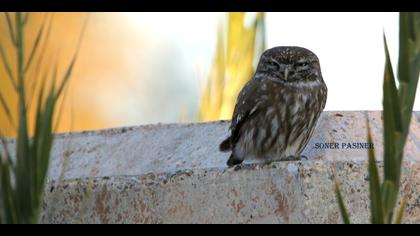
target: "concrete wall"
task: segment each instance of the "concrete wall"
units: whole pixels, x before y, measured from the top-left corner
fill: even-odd
[[[368,180],[367,171],[367,149],[341,149],[341,143],[366,142],[366,116],[373,133],[375,152],[379,158],[383,156],[381,120],[381,112],[323,112],[314,136],[303,153],[310,159],[302,161],[280,162],[269,164],[247,163],[240,168],[227,169],[225,164],[229,154],[218,152],[218,145],[228,134],[229,122],[213,122],[207,123],[154,125],[58,135],[54,146],[43,212],[42,223],[341,223],[333,189],[334,177],[340,182],[353,223],[369,222]],[[409,223],[420,223],[420,117],[420,111],[413,115],[410,135],[406,147],[402,191],[409,199],[405,221]],[[336,142],[340,144],[340,149],[315,149],[315,143]]]

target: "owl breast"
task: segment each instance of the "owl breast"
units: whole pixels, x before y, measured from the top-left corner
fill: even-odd
[[[290,156],[300,156],[313,133],[318,119],[325,105],[323,93],[326,93],[323,88],[323,84],[316,84],[312,86],[303,86],[285,87],[270,81],[261,81],[263,87],[268,85],[271,89],[262,95],[257,102],[258,110],[241,128],[241,135],[234,149],[235,154],[245,157],[244,159],[263,159],[267,161],[282,160]]]

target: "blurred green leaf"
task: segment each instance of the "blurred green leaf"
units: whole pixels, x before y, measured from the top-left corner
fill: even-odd
[[[420,68],[420,13],[416,12],[402,12],[400,15],[399,51],[398,72],[399,88],[399,92],[401,108],[401,112],[403,123],[403,133],[401,142],[404,143],[409,131],[409,126],[416,94]]]
[[[46,21],[48,16],[46,13],[39,29],[33,46],[28,60],[24,68],[24,72],[26,73],[30,67],[34,57],[39,47],[40,42],[43,35],[44,29],[46,25],[47,22]]]
[[[370,192],[372,223],[393,223],[394,212],[399,196],[402,162],[404,155],[404,148],[409,130],[412,114],[412,110],[416,94],[420,68],[420,13],[400,13],[400,33],[398,71],[399,88],[397,88],[386,39],[384,34],[384,44],[386,60],[384,74],[383,97],[384,167],[384,180],[381,186],[375,156],[373,149],[369,149],[369,160]],[[401,223],[406,203],[404,199],[395,218],[394,223]],[[372,143],[371,131],[368,123],[368,142]]]
[[[10,37],[12,44],[16,45],[16,38],[12,24],[12,19],[11,21],[10,13],[6,12],[4,13],[6,18],[7,24],[9,31]]]
[[[401,117],[398,91],[396,85],[385,35],[384,36],[384,43],[386,59],[384,75],[383,96],[384,137],[384,184],[383,186],[386,202],[384,210],[386,215],[387,223],[392,220],[393,211],[398,197],[400,176],[400,167],[401,163],[403,146],[400,141],[402,132],[402,122]]]
[[[368,170],[369,175],[370,193],[372,221],[373,224],[383,224],[384,222],[383,203],[381,193],[380,181],[376,164],[376,160],[375,155],[373,149],[369,149],[369,153]],[[371,133],[368,122],[368,143],[372,143]]]
[[[0,215],[1,221],[6,223],[9,222],[17,222],[19,219],[18,211],[16,201],[16,197],[14,193],[13,189],[11,185],[10,166],[8,162],[4,162],[0,154],[0,181],[1,185],[0,192],[2,202],[3,210]],[[8,158],[10,157],[5,157]]]
[[[11,156],[7,153],[6,160],[0,156],[0,223],[38,223],[45,184],[53,141],[53,121],[57,103],[60,98],[62,91],[70,79],[76,60],[78,49],[59,83],[57,66],[52,73],[52,85],[46,90],[46,82],[49,77],[49,70],[45,71],[43,76],[40,81],[41,85],[37,100],[35,119],[34,135],[31,139],[28,134],[28,108],[26,105],[27,88],[26,84],[25,73],[33,63],[36,57],[42,60],[45,48],[39,49],[42,40],[47,41],[51,24],[49,24],[47,34],[43,37],[44,28],[46,27],[45,18],[39,31],[36,37],[35,42],[25,66],[25,31],[24,29],[27,24],[29,14],[19,13],[15,13],[15,27],[16,31],[14,35],[15,39],[16,62],[17,72],[16,70],[18,105],[18,135],[17,139],[15,164],[11,162]],[[3,105],[3,98],[0,93],[0,101]],[[2,140],[4,148],[7,151],[7,147]],[[38,68],[42,61],[37,61]],[[6,13],[7,19],[10,19],[10,15]],[[8,108],[6,104],[1,106]],[[28,87],[34,89],[34,86]],[[35,55],[39,53],[38,57]]]
[[[1,44],[0,45],[0,53],[1,59],[3,63],[3,65],[6,70],[8,77],[7,77],[15,90],[17,91],[17,85],[15,81],[11,67],[6,55],[5,54],[4,50]]]
[[[385,35],[384,40],[386,59],[384,78],[384,109],[383,113],[384,119],[384,144],[385,148],[384,159],[385,171],[384,175],[385,179],[383,185],[383,196],[385,200],[384,210],[386,215],[386,219],[388,223],[392,223],[394,211],[398,198],[404,148],[409,129],[419,76],[420,64],[420,36],[419,32],[420,22],[420,13],[400,13],[400,33],[398,71],[399,88],[397,89]]]
[[[392,223],[392,219],[395,206],[395,204],[397,201],[398,195],[398,191],[396,187],[394,182],[387,180],[383,182],[382,194],[384,206],[384,215],[387,223],[390,224]]]
[[[14,127],[15,127],[15,124],[13,120],[11,112],[1,92],[0,93],[0,104],[10,124]]]
[[[42,83],[41,66],[44,62],[46,49],[47,47],[50,36],[52,25],[52,24],[54,13],[50,14],[46,13],[49,17],[46,22],[47,26],[47,30],[42,44],[42,48],[40,49],[38,58],[40,58],[35,62],[34,67],[34,73],[31,85],[31,89],[32,91],[36,91],[36,90],[40,80],[41,82],[41,87],[46,83]],[[32,104],[33,98],[35,94],[35,92],[31,93],[31,97],[28,102],[29,102],[28,108],[30,108]]]
[[[384,128],[384,155],[385,175],[385,179],[392,181],[396,184],[399,180],[399,168],[394,167],[398,167],[399,163],[398,150],[401,149],[399,139],[401,135],[402,130],[400,110],[398,92],[396,86],[389,53],[386,38],[384,34],[384,40],[386,60],[384,76],[383,93],[383,106]]]
[[[406,198],[404,197],[401,204],[395,219],[394,224],[401,224],[403,219],[404,211],[407,204]]]
[[[345,225],[346,224],[350,224],[350,222],[349,215],[345,206],[343,198],[339,187],[338,183],[335,184],[335,189],[336,197],[338,202],[341,215],[342,219]]]
[[[60,95],[61,96],[62,93],[64,88],[67,84],[71,76],[76,62],[78,57],[78,53],[79,53],[81,47],[81,43],[85,33],[89,17],[89,15],[87,15],[83,23],[82,29],[81,30],[80,37],[79,37],[76,50],[70,63],[66,70],[60,85],[59,86],[56,93],[54,94],[56,101]],[[53,82],[55,81],[54,79]]]

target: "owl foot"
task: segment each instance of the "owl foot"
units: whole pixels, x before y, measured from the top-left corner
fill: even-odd
[[[232,167],[236,166],[242,163],[244,161],[239,159],[238,159],[233,155],[231,155],[227,162],[228,163],[226,163],[229,168]]]
[[[276,163],[278,162],[275,161],[269,161],[271,162],[267,162],[265,165],[266,167],[271,168],[276,168],[277,167]]]
[[[243,165],[242,164],[238,164],[238,165],[233,166],[233,169],[234,171],[238,171],[242,169],[243,167]]]

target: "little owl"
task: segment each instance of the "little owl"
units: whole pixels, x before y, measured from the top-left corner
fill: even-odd
[[[232,135],[220,144],[220,151],[233,151],[227,163],[228,167],[242,163],[245,159],[258,159],[268,162],[282,160],[292,160],[299,159],[313,132],[319,117],[326,104],[327,94],[327,87],[323,80],[317,55],[307,49],[299,47],[276,47],[263,52],[253,78],[244,86],[239,95],[236,103],[230,129]]]

